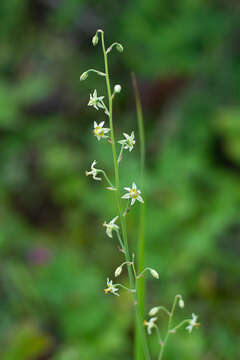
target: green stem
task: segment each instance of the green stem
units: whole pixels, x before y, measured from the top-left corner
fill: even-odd
[[[109,117],[111,136],[112,150],[114,166],[115,177],[116,199],[120,220],[123,237],[124,247],[125,252],[124,253],[126,261],[129,262],[130,260],[129,250],[127,236],[126,225],[126,221],[124,216],[123,216],[120,199],[119,178],[119,173],[118,169],[117,156],[115,144],[114,132],[112,114],[112,97],[110,81],[109,76],[108,64],[108,60],[106,52],[104,38],[104,34],[101,30],[101,36],[103,53],[104,57],[105,71],[106,77],[105,75],[108,96],[109,106]],[[133,298],[135,306],[136,318],[137,323],[139,331],[141,335],[142,345],[146,360],[150,360],[150,356],[145,332],[144,331],[142,323],[142,320],[139,309],[137,293],[133,293]],[[131,265],[128,265],[128,271],[130,287],[134,289],[134,279]]]
[[[140,179],[141,191],[144,192],[144,184],[145,162],[145,143],[144,126],[142,108],[138,88],[136,79],[134,74],[132,74],[132,80],[135,96],[137,115],[138,126],[140,142]],[[137,249],[138,259],[138,272],[142,271],[145,265],[145,203],[140,207],[139,222],[138,247]],[[137,286],[139,297],[139,306],[142,317],[144,317],[145,309],[145,289],[146,287],[144,278],[141,278],[138,282]],[[141,347],[138,340],[139,338],[137,332],[138,331],[136,328],[135,351],[137,360],[143,360],[142,354]]]
[[[98,172],[103,174],[106,180],[110,186],[110,187],[114,188],[113,185],[110,180],[106,174],[107,173],[103,170],[98,170]]]
[[[172,329],[171,328],[171,332],[174,332],[185,324],[188,323],[188,325],[191,320],[189,319],[185,319],[187,320],[183,320],[182,322]]]
[[[167,343],[171,328],[172,321],[176,305],[177,301],[179,297],[179,295],[176,295],[174,299],[174,300],[171,312],[170,311],[169,318],[167,332],[162,345],[160,351],[159,355],[158,360],[162,360],[163,354]]]
[[[125,252],[123,243],[119,232],[120,231],[116,231],[118,239],[118,240],[123,251],[124,252]]]

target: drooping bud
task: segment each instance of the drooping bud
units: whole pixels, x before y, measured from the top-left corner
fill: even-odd
[[[96,46],[99,40],[98,38],[98,34],[96,33],[92,39],[93,46]]]
[[[178,303],[179,305],[179,306],[181,309],[184,308],[184,302],[181,296]]]
[[[82,73],[82,75],[80,77],[80,81],[82,81],[86,80],[88,76],[87,72],[86,72]]]
[[[121,44],[117,43],[116,45],[116,49],[120,52],[123,52],[123,46]]]
[[[114,86],[114,92],[116,93],[120,93],[121,91],[121,85],[118,84]]]
[[[151,274],[154,278],[159,279],[159,275],[157,271],[153,269],[150,269]]]
[[[157,307],[153,307],[149,312],[149,316],[151,316],[151,317],[157,314],[159,310],[159,308]]]
[[[115,277],[119,276],[121,274],[122,270],[122,266],[120,266],[116,268],[115,273]]]

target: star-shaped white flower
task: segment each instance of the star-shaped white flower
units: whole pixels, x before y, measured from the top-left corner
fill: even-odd
[[[156,319],[157,321],[157,317],[152,317],[152,319],[151,317],[149,321],[146,321],[145,319],[144,324],[146,327],[147,325],[147,331],[149,335],[151,335],[152,327],[153,329],[156,325],[155,324]]]
[[[96,121],[94,121],[94,131],[93,129],[94,136],[96,136],[98,140],[98,141],[102,138],[107,138],[109,137],[106,135],[104,135],[110,131],[110,128],[105,128],[103,127],[105,122],[103,121],[100,123],[98,125]]]
[[[107,287],[108,288],[104,289],[105,294],[111,293],[117,296],[118,296],[120,295],[116,292],[119,290],[116,285],[114,285],[112,280],[110,281],[109,282],[109,278],[107,278]]]
[[[105,221],[103,225],[104,226],[106,227],[106,233],[111,239],[112,237],[112,232],[113,230],[117,231],[119,228],[119,226],[115,224],[115,222],[118,218],[118,216],[115,217],[107,224]]]
[[[193,328],[199,326],[199,322],[198,324],[197,321],[198,316],[196,316],[193,312],[192,317],[192,318],[189,322],[189,324],[186,328],[186,330],[188,330],[190,334],[192,332]]]
[[[129,149],[130,153],[131,152],[135,144],[134,133],[133,131],[131,134],[132,135],[129,135],[125,133],[122,134],[126,137],[125,138],[124,140],[121,140],[118,142],[124,146],[124,149]]]
[[[130,199],[131,197],[131,205],[133,205],[137,199],[139,201],[142,203],[144,203],[144,202],[140,194],[141,194],[141,191],[137,189],[136,185],[134,182],[132,185],[132,188],[126,187],[124,189],[129,192],[125,194],[121,197],[124,199]]]
[[[99,170],[94,167],[96,164],[97,163],[95,159],[91,165],[91,171],[86,171],[86,176],[92,175],[94,180],[98,180],[100,181],[103,180],[99,177],[97,177],[97,175],[99,171]]]
[[[88,103],[88,106],[93,106],[96,110],[100,110],[98,109],[100,108],[104,109],[105,107],[103,103],[104,96],[102,96],[98,97],[97,94],[97,90],[95,89],[92,95],[90,93],[90,99]]]

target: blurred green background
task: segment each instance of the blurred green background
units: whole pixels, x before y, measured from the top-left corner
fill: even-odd
[[[0,234],[0,332],[1,360],[89,360],[132,359],[133,337],[132,306],[128,294],[121,292],[121,297],[105,296],[103,291],[107,276],[112,277],[114,269],[121,262],[115,239],[107,239],[101,224],[115,215],[112,193],[107,193],[101,185],[84,176],[94,158],[112,176],[111,150],[108,143],[98,142],[92,135],[93,121],[103,120],[103,114],[87,107],[89,93],[97,88],[100,95],[105,94],[104,81],[91,74],[86,82],[79,83],[79,75],[88,68],[103,69],[101,47],[92,48],[91,39],[97,28],[104,28],[107,42],[119,41],[124,47],[124,54],[110,53],[113,84],[120,83],[123,89],[115,104],[115,120],[117,136],[137,128],[136,113],[130,74],[134,71],[138,79],[144,112],[147,148],[146,202],[147,206],[147,263],[160,272],[160,281],[149,280],[147,290],[148,308],[158,304],[169,306],[175,294],[181,293],[185,301],[185,308],[177,313],[177,321],[196,312],[202,325],[190,336],[184,329],[171,337],[165,359],[236,360],[240,358],[240,261],[240,43],[240,9],[238,0],[133,0],[129,1],[45,0],[1,0],[0,5],[0,196],[1,229]],[[134,180],[139,181],[139,152],[137,148],[121,163],[121,186],[128,186]],[[127,217],[131,249],[136,246],[139,204]],[[151,338],[153,351],[158,351],[154,334]],[[165,324],[164,314],[159,321]]]

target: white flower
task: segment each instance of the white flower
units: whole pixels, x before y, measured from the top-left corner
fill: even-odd
[[[116,93],[120,93],[121,91],[121,85],[118,84],[114,86],[114,92]]]
[[[118,141],[120,144],[124,145],[124,149],[129,149],[130,153],[131,152],[135,144],[134,136],[134,132],[132,132],[131,135],[129,135],[125,133],[122,134],[124,135],[126,139]]]
[[[131,204],[132,206],[135,202],[137,200],[143,203],[145,203],[144,202],[141,196],[140,197],[141,192],[139,189],[138,191],[135,183],[133,183],[132,186],[132,188],[125,187],[124,189],[129,192],[125,194],[122,197],[123,199],[127,199],[131,198]]]
[[[152,327],[153,329],[156,325],[155,324],[156,319],[157,321],[157,317],[152,317],[152,319],[151,317],[149,321],[146,321],[145,319],[144,324],[146,327],[147,325],[147,331],[150,336],[151,333]]]
[[[97,108],[101,108],[104,109],[105,107],[103,103],[104,96],[102,96],[98,97],[97,94],[97,90],[95,89],[92,96],[90,93],[90,99],[88,103],[88,106],[92,106],[97,110],[99,109]]]
[[[96,164],[97,163],[95,159],[91,165],[91,171],[86,171],[86,176],[92,175],[94,180],[97,180],[101,181],[101,178],[99,177],[97,177],[97,175],[99,171],[99,170],[94,167]]]
[[[159,307],[153,307],[149,312],[149,316],[153,316],[157,314],[159,310]]]
[[[193,327],[195,327],[199,326],[199,323],[196,322],[198,317],[199,316],[196,316],[193,312],[192,317],[192,318],[193,319],[189,320],[189,324],[186,328],[186,330],[188,330],[190,334],[192,331]]]
[[[104,135],[110,131],[110,129],[108,128],[103,128],[104,122],[104,121],[98,124],[97,124],[95,120],[94,123],[94,131],[93,129],[94,136],[96,136],[98,140],[98,141],[102,138],[107,138],[108,136],[106,135]]]
[[[118,218],[118,216],[115,217],[107,224],[105,221],[103,225],[104,226],[106,227],[106,233],[111,239],[112,237],[112,232],[113,230],[117,231],[119,228],[119,226],[115,224],[115,222]]]
[[[107,278],[107,287],[108,288],[104,289],[105,294],[108,294],[110,292],[115,295],[118,296],[120,295],[116,292],[119,290],[116,286],[117,285],[114,285],[112,281],[113,280],[109,281],[109,278]]]

